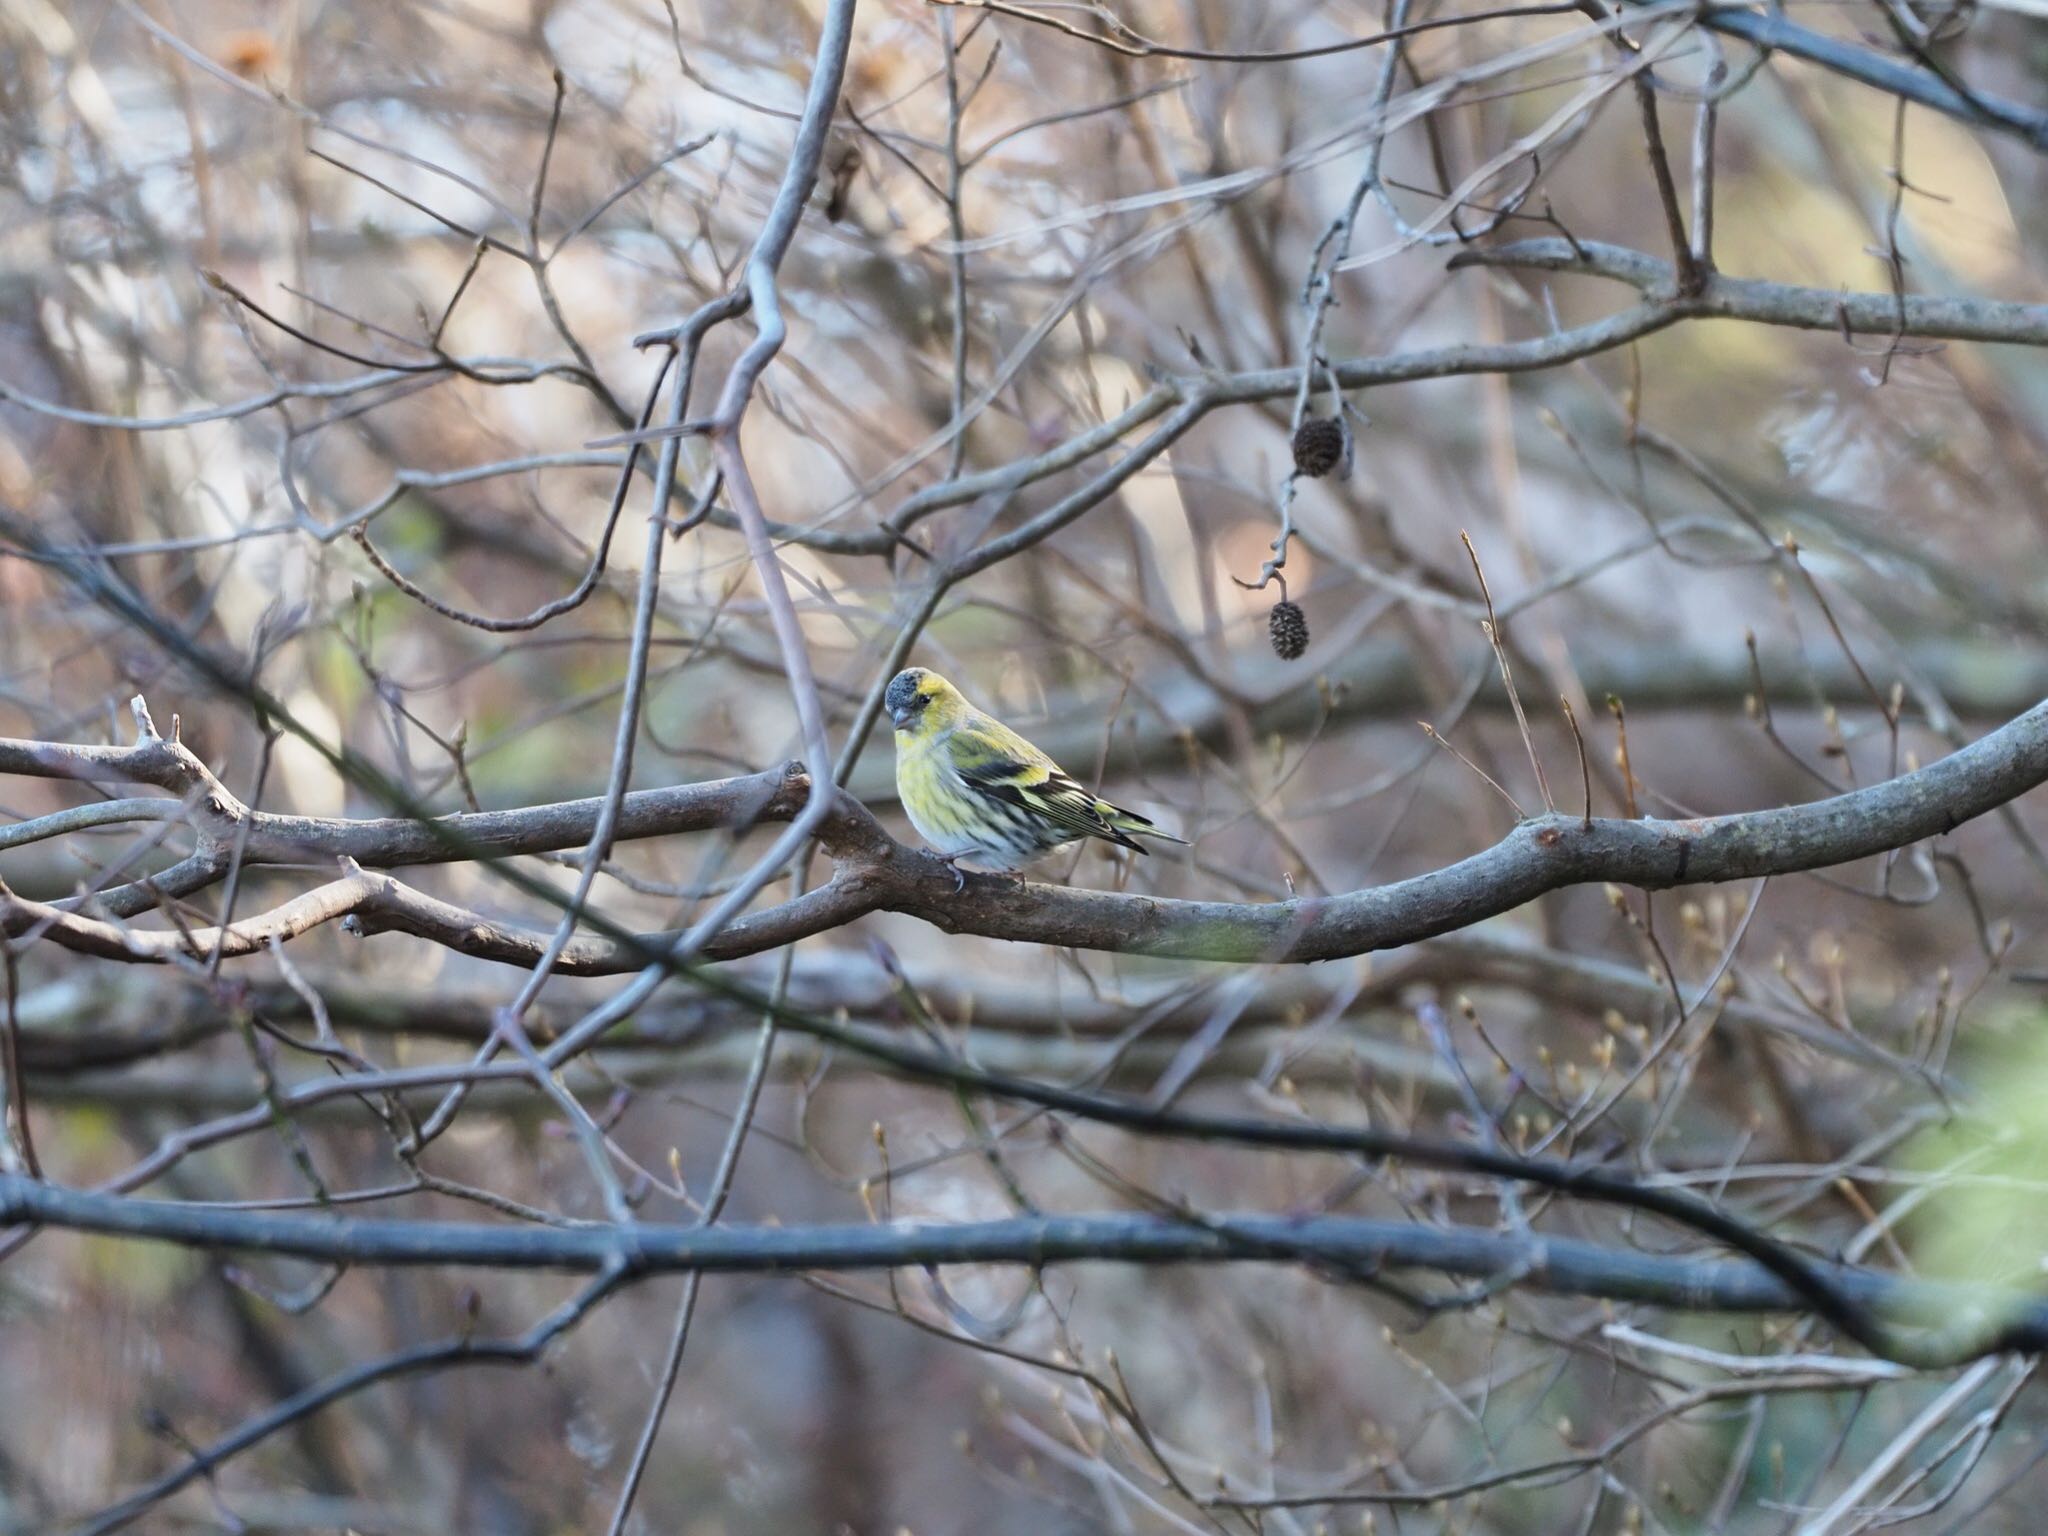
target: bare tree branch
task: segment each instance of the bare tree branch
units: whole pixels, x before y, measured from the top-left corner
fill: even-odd
[[[1259,905],[1132,896],[978,875],[958,891],[950,865],[892,841],[863,807],[842,793],[823,838],[839,867],[832,882],[791,901],[734,919],[700,953],[721,960],[794,942],[874,911],[904,911],[952,933],[1206,961],[1312,962],[1395,947],[1464,928],[1567,886],[1606,882],[1652,890],[1790,874],[1848,863],[1941,836],[2048,781],[2048,703],[1938,762],[1885,783],[1809,804],[1678,821],[1543,816],[1524,822],[1494,847],[1431,873],[1342,895]],[[346,915],[416,933],[476,957],[531,965],[546,939],[488,921],[390,881],[351,875],[224,935],[207,931],[142,934],[11,896],[0,898],[0,927],[107,958],[163,962],[176,955],[247,954]],[[418,861],[425,851],[418,824],[298,821],[280,841],[249,837],[248,860],[303,860],[315,849],[370,865]],[[707,786],[704,793],[654,792],[637,826],[658,825],[658,810],[713,826],[742,809],[760,818],[791,814],[792,798],[810,791],[794,763],[780,773]],[[593,801],[524,813],[484,813],[496,849],[565,845],[595,814]],[[561,955],[566,974],[605,974],[643,970],[675,942],[672,934],[574,941]],[[60,771],[83,764],[103,772],[105,748],[76,760],[51,747],[13,760]]]
[[[614,1273],[630,1278],[668,1272],[787,1273],[953,1264],[1046,1264],[1094,1260],[1140,1263],[1295,1262],[1343,1274],[1415,1267],[1481,1279],[1509,1272],[1534,1289],[1644,1302],[1701,1312],[1781,1312],[1799,1309],[1803,1298],[1762,1265],[1745,1261],[1667,1258],[1570,1239],[1363,1219],[1219,1213],[1191,1222],[1144,1215],[1072,1215],[944,1224],[757,1226],[639,1223],[629,1227],[538,1228],[449,1222],[354,1220],[235,1210],[89,1194],[13,1176],[0,1176],[0,1220],[208,1248],[254,1250],[318,1261],[401,1266],[440,1265]],[[1984,1289],[1911,1280],[1849,1266],[1816,1266],[1815,1273],[1853,1302],[1883,1316],[1943,1327],[1968,1317],[2001,1319],[2005,1331],[1988,1348],[2048,1348],[2048,1304]]]

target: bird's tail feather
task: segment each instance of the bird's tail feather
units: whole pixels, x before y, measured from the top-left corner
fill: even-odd
[[[1148,818],[1107,801],[1098,801],[1098,810],[1106,824],[1117,832],[1152,838],[1184,846],[1189,845],[1188,840],[1162,830]],[[1126,843],[1141,852],[1148,851],[1135,843]]]

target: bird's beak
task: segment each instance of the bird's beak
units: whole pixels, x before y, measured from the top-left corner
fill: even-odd
[[[891,716],[895,729],[900,730],[904,729],[909,719],[910,711],[906,709],[891,710]]]

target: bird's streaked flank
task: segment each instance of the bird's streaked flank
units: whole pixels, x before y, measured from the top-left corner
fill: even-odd
[[[947,679],[920,667],[899,672],[885,692],[885,704],[894,722],[899,798],[922,839],[956,866],[964,860],[992,870],[1012,871],[1056,848],[1088,836],[1143,853],[1148,851],[1137,839],[1143,836],[1181,844],[1184,840],[1158,829],[1150,820],[1089,792],[1022,736],[969,703]]]

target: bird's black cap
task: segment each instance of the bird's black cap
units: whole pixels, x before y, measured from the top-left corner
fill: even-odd
[[[920,691],[920,685],[928,673],[923,668],[911,668],[900,672],[892,679],[885,692],[884,704],[897,728],[901,729],[928,700]]]

